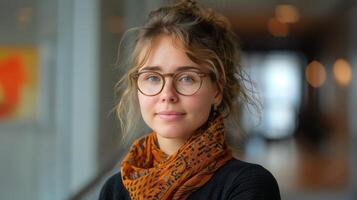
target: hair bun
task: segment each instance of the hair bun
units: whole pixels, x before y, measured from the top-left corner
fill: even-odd
[[[187,3],[189,7],[196,7],[197,2],[193,0],[187,0]]]
[[[178,2],[178,4],[184,7],[189,8],[196,8],[197,6],[197,2],[194,0],[182,0]]]

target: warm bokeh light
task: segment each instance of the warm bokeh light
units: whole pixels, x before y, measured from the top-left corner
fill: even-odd
[[[339,84],[342,86],[348,86],[350,83],[352,79],[352,72],[351,65],[344,59],[337,59],[333,67],[333,73],[334,77],[338,84]]]
[[[281,22],[274,18],[270,18],[272,19],[269,19],[268,24],[267,24],[269,32],[273,35],[277,37],[283,37],[287,36],[289,32],[289,28],[287,24]]]
[[[298,10],[295,6],[286,4],[284,5],[277,5],[275,9],[275,13],[277,20],[283,23],[295,23],[299,21],[300,15]]]
[[[323,85],[326,79],[326,71],[323,65],[319,62],[315,60],[309,63],[305,71],[305,74],[307,82],[313,87],[317,88]]]

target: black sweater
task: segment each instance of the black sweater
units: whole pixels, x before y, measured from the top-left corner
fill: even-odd
[[[234,159],[232,159],[219,169],[207,183],[188,197],[188,200],[263,200],[280,200],[280,194],[277,182],[270,172],[261,166],[259,165],[249,163]],[[108,179],[101,190],[99,200],[130,200],[129,194],[122,182],[120,172],[119,172]]]

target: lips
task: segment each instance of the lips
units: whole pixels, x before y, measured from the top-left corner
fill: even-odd
[[[182,118],[185,114],[185,113],[174,111],[161,111],[155,114],[158,115],[160,119],[172,121],[173,120],[177,120]]]

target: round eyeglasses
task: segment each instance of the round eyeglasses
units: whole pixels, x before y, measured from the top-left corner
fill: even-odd
[[[153,71],[142,71],[144,72],[139,72],[134,75],[137,85],[139,91],[143,94],[147,96],[154,96],[158,94],[162,91],[164,87],[166,82],[165,77],[167,76],[172,77],[173,81],[173,85],[177,93],[186,96],[194,95],[201,87],[203,79],[206,76],[210,73],[206,73],[194,71],[184,71],[175,73],[171,73],[163,74]]]

